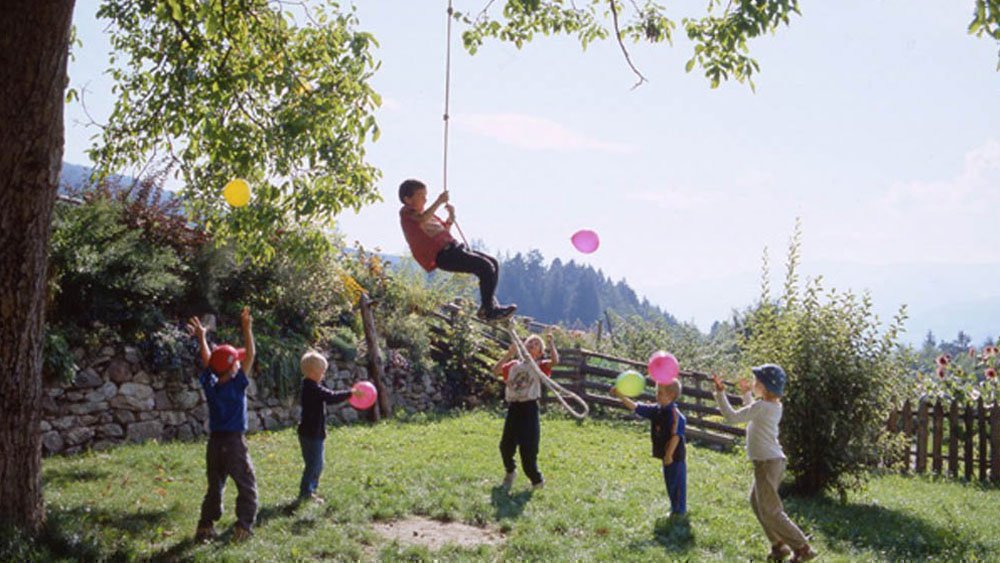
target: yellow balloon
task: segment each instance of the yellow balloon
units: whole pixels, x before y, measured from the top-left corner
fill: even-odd
[[[251,195],[249,184],[245,180],[237,178],[232,180],[225,185],[223,193],[225,199],[232,207],[241,207],[245,206],[249,203]]]

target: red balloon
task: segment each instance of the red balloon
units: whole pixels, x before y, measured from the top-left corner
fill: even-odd
[[[599,238],[596,232],[589,230],[579,230],[571,238],[571,242],[577,250],[583,253],[588,254],[595,252],[598,249],[600,242]]]
[[[648,369],[650,376],[656,383],[663,384],[668,384],[677,378],[679,374],[679,364],[674,355],[664,351],[658,351],[651,355],[648,361]]]
[[[370,381],[362,381],[357,383],[352,387],[352,391],[361,392],[358,394],[354,394],[348,399],[351,406],[358,410],[364,410],[373,406],[377,397],[377,389]]]

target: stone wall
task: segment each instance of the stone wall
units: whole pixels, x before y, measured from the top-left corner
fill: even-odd
[[[88,449],[101,450],[123,443],[150,440],[189,440],[207,433],[208,412],[193,359],[186,359],[187,368],[165,373],[151,371],[136,347],[109,347],[89,356],[79,349],[76,353],[78,371],[71,382],[46,382],[43,394],[42,438],[44,454],[74,454]],[[437,410],[447,406],[441,378],[427,374],[412,374],[405,358],[395,351],[389,351],[385,367],[387,387],[395,409],[412,412]],[[252,378],[248,391],[248,424],[250,432],[281,429],[298,423],[299,413],[297,386],[288,397],[280,398]],[[355,363],[331,360],[325,383],[331,389],[345,389],[355,382],[368,378],[367,369]],[[345,404],[327,408],[328,420],[335,424],[351,423],[359,420],[359,413]]]

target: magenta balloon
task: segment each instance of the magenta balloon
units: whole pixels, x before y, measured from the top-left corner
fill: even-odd
[[[598,248],[600,243],[599,238],[596,232],[589,230],[580,230],[571,237],[571,241],[575,248],[579,251],[587,254],[595,252]]]
[[[657,351],[649,357],[648,365],[648,369],[650,376],[656,383],[663,384],[668,384],[677,378],[679,374],[679,364],[676,358],[672,354],[662,351]]]
[[[377,397],[377,391],[375,386],[369,381],[362,381],[355,384],[351,389],[355,391],[360,391],[360,395],[352,395],[349,400],[351,406],[358,410],[365,410],[373,406]]]

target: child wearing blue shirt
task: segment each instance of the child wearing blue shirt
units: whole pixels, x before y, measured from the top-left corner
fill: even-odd
[[[246,392],[255,357],[255,346],[252,331],[252,320],[248,306],[244,307],[241,314],[241,324],[245,348],[240,350],[226,344],[210,350],[206,338],[206,330],[197,317],[189,319],[188,330],[198,341],[203,369],[199,377],[209,410],[209,437],[206,454],[206,468],[208,488],[203,501],[195,541],[205,541],[215,538],[214,522],[221,517],[223,509],[222,496],[227,478],[232,477],[238,489],[236,504],[237,523],[234,528],[233,541],[243,541],[250,537],[257,510],[257,490],[253,464],[249,455],[245,435],[247,428],[247,413]]]
[[[619,393],[617,389],[612,388],[611,394],[620,399],[625,407],[639,416],[651,420],[652,456],[663,461],[663,475],[671,506],[671,516],[682,516],[686,514],[686,460],[685,433],[686,419],[676,406],[675,401],[680,396],[682,387],[680,381],[676,379],[668,384],[656,384],[656,404],[637,404]]]

